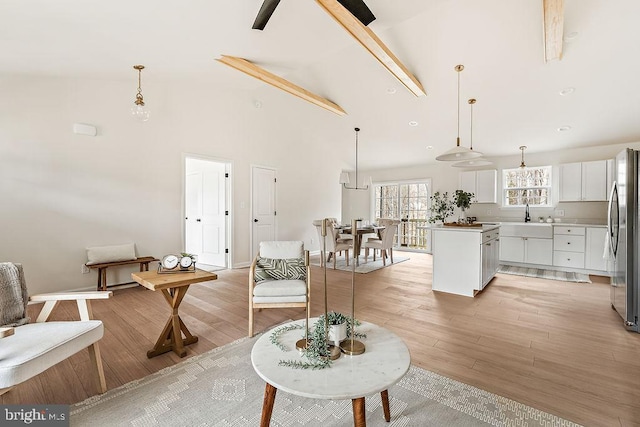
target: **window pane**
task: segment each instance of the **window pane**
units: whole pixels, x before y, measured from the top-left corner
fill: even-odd
[[[503,170],[504,194],[504,206],[523,206],[528,203],[531,206],[551,205],[551,188],[552,184],[551,169],[550,165],[549,166],[534,167],[511,169]]]

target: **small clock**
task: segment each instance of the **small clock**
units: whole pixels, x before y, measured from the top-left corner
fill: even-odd
[[[180,260],[179,259],[176,255],[171,254],[169,255],[164,256],[161,263],[163,268],[169,270],[175,269],[178,265]]]
[[[180,267],[184,269],[187,269],[192,266],[193,262],[193,259],[189,256],[182,256],[180,259]]]

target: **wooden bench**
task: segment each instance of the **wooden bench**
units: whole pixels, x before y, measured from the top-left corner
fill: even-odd
[[[137,264],[140,266],[140,271],[149,271],[149,262],[160,261],[153,256],[146,256],[144,257],[139,257],[134,260],[110,262],[87,265],[88,268],[93,269],[98,269],[97,290],[102,291],[107,291],[107,283],[106,272],[109,267]],[[128,282],[124,283],[111,285],[108,286],[119,286],[132,284],[137,282]]]

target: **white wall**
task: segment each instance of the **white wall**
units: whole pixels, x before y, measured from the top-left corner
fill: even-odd
[[[148,123],[136,123],[127,114],[135,96],[135,82],[114,80],[0,76],[0,173],[1,225],[0,261],[23,262],[30,293],[95,287],[97,273],[81,275],[81,266],[86,260],[85,247],[135,242],[138,254],[159,257],[182,250],[183,153],[188,153],[229,160],[232,164],[233,239],[231,248],[235,267],[250,263],[250,164],[276,167],[278,179],[277,197],[278,239],[303,239],[311,250],[318,246],[311,220],[325,216],[340,216],[341,193],[337,181],[342,165],[339,159],[322,156],[322,141],[315,140],[313,130],[335,119],[332,114],[285,94],[272,96],[268,108],[255,109],[250,93],[231,93],[223,86],[205,78],[158,81],[147,79],[143,92],[152,115]],[[98,126],[98,136],[91,137],[72,134],[72,123],[88,123]],[[131,269],[121,271],[118,280],[127,281]]]
[[[367,170],[362,172],[362,176],[371,176],[374,182],[382,182],[432,178],[433,191],[449,192],[451,195],[459,186],[459,173],[461,169],[453,167],[446,161],[420,166],[406,167],[381,170]],[[616,144],[541,153],[525,153],[525,159],[527,166],[535,166],[548,165],[555,166],[564,163],[587,161],[614,158],[616,154],[626,148],[640,149],[640,142],[633,142],[626,144]],[[555,208],[565,210],[565,220],[581,220],[602,223],[606,221],[607,202],[561,202],[554,208],[531,208],[530,213],[532,219],[536,220],[538,216],[556,216]],[[466,216],[476,216],[480,220],[503,220],[520,218],[524,219],[524,210],[520,208],[502,208],[500,203],[488,204],[472,204]],[[370,214],[371,192],[364,192],[357,197],[351,197],[345,189],[342,197],[344,221],[350,221],[349,213],[369,219]],[[521,159],[519,152],[518,155],[489,158],[494,164],[482,169],[498,169],[498,200],[502,190],[501,175],[501,169],[518,167]],[[456,209],[455,216],[459,215]]]

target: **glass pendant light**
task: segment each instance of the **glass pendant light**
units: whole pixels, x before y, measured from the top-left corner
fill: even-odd
[[[521,163],[519,167],[521,168],[525,168],[526,166],[524,158],[524,152],[527,147],[528,146],[520,146],[519,148],[521,151]]]
[[[485,166],[491,165],[493,163],[483,157],[476,157],[478,158],[467,160],[462,161],[452,164],[453,167],[466,168]],[[473,151],[473,106],[478,101],[472,98],[467,101],[470,106],[470,150]]]
[[[131,113],[134,118],[139,121],[144,122],[148,121],[150,116],[150,110],[145,105],[141,91],[141,71],[145,68],[144,65],[134,65],[133,68],[137,70],[139,74],[138,79],[138,86],[137,91],[136,98],[134,102],[135,106],[131,107]]]
[[[482,154],[478,152],[475,152],[467,148],[460,145],[460,138],[459,134],[460,126],[460,74],[464,67],[463,65],[458,65],[454,68],[458,75],[458,117],[457,122],[458,126],[458,130],[456,142],[456,146],[444,153],[436,157],[436,160],[441,161],[457,161],[473,159],[481,156]]]

